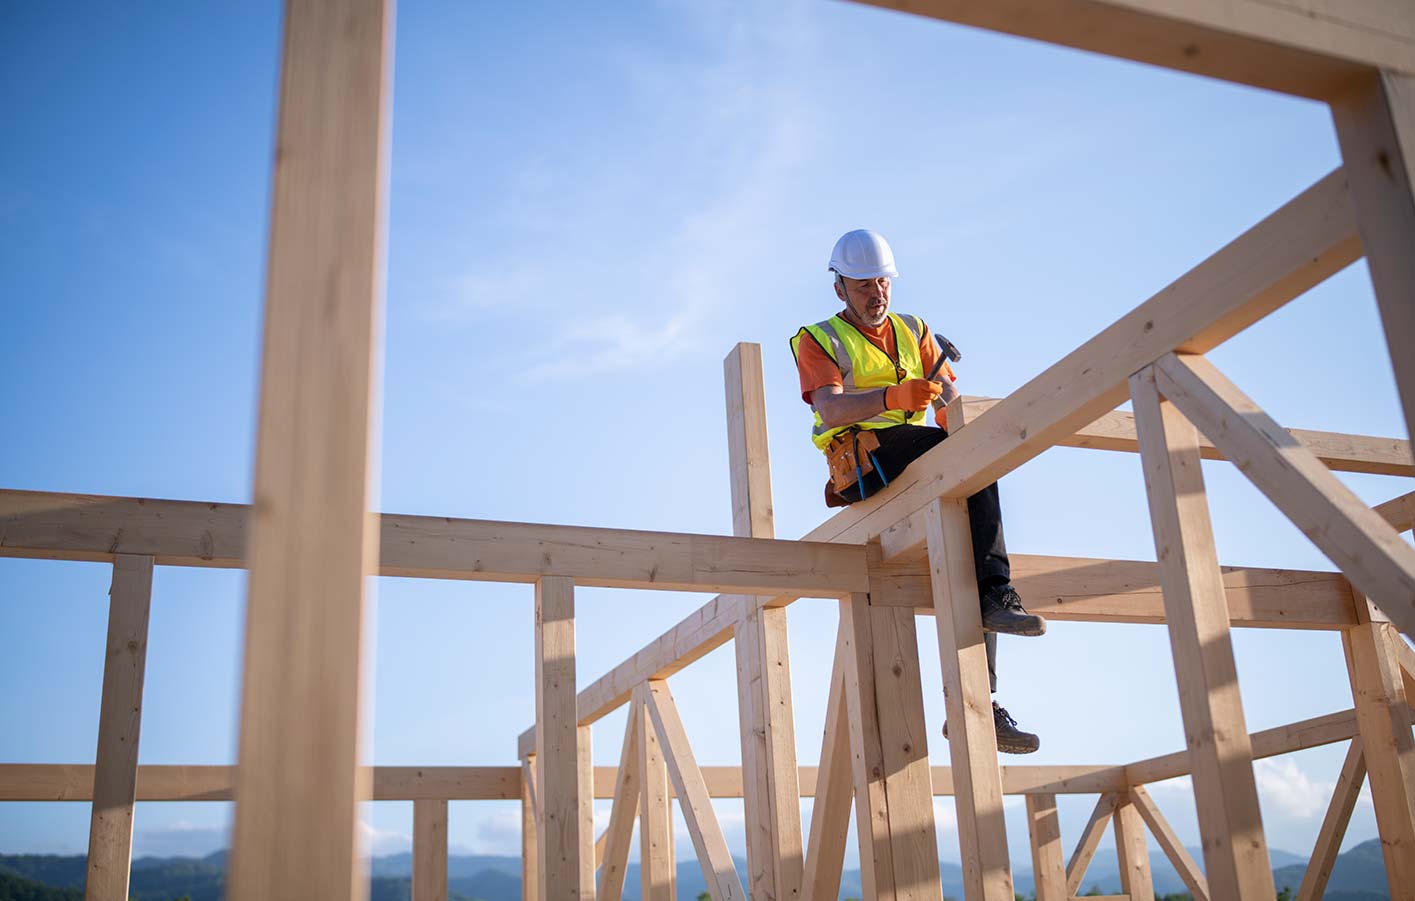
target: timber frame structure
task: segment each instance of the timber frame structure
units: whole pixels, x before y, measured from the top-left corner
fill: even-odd
[[[639,821],[644,899],[675,897],[670,804],[676,795],[714,899],[835,899],[853,804],[867,898],[941,899],[932,795],[954,795],[968,901],[1013,901],[1002,795],[1025,794],[1038,901],[1072,899],[1105,828],[1115,828],[1125,898],[1153,899],[1146,843],[1152,836],[1199,900],[1274,898],[1251,761],[1339,740],[1351,746],[1298,898],[1320,898],[1362,781],[1370,779],[1392,898],[1415,899],[1415,654],[1400,635],[1415,636],[1415,549],[1399,534],[1415,525],[1415,491],[1370,509],[1333,477],[1332,469],[1415,476],[1409,441],[1281,429],[1203,356],[1206,352],[1364,255],[1370,268],[1408,431],[1415,423],[1415,5],[1398,0],[871,0],[874,4],[1329,102],[1345,164],[1004,399],[955,402],[950,436],[876,497],[842,511],[797,542],[774,538],[759,348],[739,344],[725,361],[734,537],[371,514],[370,448],[377,438],[374,367],[381,310],[391,0],[287,0],[253,507],[0,490],[0,555],[114,564],[96,766],[0,764],[0,800],[93,800],[87,898],[126,899],[134,800],[236,800],[230,898],[357,899],[365,895],[356,806],[369,798],[415,801],[414,899],[445,899],[448,800],[521,799],[525,898],[618,900],[634,822]],[[1056,620],[1168,624],[1188,746],[1173,754],[1120,766],[1000,766],[996,753],[964,498],[1056,444],[1140,453],[1159,563],[1014,556],[1015,580],[1033,608]],[[369,767],[360,758],[364,585],[368,575],[521,582],[535,585],[536,716],[518,744],[519,765],[496,767]],[[238,767],[137,766],[139,716],[153,567],[247,567],[250,572]],[[1355,704],[1352,709],[1250,735],[1244,720],[1229,633],[1232,626],[1340,631]],[[1216,557],[1199,460],[1232,460],[1339,568],[1331,573],[1221,567]],[[573,616],[577,585],[723,592],[577,694]],[[838,599],[840,623],[819,766],[797,766],[784,608],[801,596]],[[666,679],[728,640],[736,647],[743,765],[700,768],[685,737]],[[936,624],[951,734],[951,767],[929,766],[915,628],[921,614]],[[1144,785],[1191,773],[1205,855],[1203,868],[1184,850]],[[708,799],[745,798],[749,873],[737,874]],[[619,767],[591,766],[590,724],[624,704],[630,709]],[[1100,796],[1069,860],[1064,859],[1055,797],[1072,792]],[[614,798],[608,830],[593,835],[592,798]],[[800,819],[800,797],[816,798],[809,824]]]

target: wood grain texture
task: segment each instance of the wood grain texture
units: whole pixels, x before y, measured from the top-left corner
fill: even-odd
[[[1415,527],[1415,491],[1412,491],[1371,508],[1398,532],[1408,531]]]
[[[1107,793],[1100,797],[1067,864],[1067,890],[1070,895],[1078,894],[1087,869],[1110,822],[1119,797],[1118,793]]]
[[[802,898],[838,898],[846,849],[849,821],[853,798],[851,759],[851,743],[844,678],[843,634],[838,633],[827,702],[818,772],[813,791],[814,796],[802,885]]]
[[[270,226],[253,504],[248,539],[249,566],[237,790],[227,897],[233,901],[360,899],[367,895],[358,807],[371,794],[360,756],[365,749],[362,657],[368,583],[378,560],[374,452],[378,436],[376,349],[381,347],[392,3],[384,0],[288,0],[286,5]]]
[[[93,781],[85,901],[127,901],[130,875],[134,805],[136,798],[141,717],[154,559],[148,556],[119,555],[115,560],[111,585],[99,725]]]
[[[1130,788],[1129,793],[1131,801],[1173,866],[1195,901],[1210,901],[1207,882],[1201,869],[1180,840],[1172,827],[1143,787],[1138,785]]]
[[[843,675],[851,753],[851,767],[862,886],[867,898],[893,898],[896,891],[893,857],[890,846],[889,813],[874,677],[873,642],[868,594],[859,594],[840,602],[841,652],[844,660]]]
[[[925,510],[927,542],[943,684],[950,735],[949,743],[965,891],[968,896],[989,901],[1012,901],[1014,895],[1002,803],[1002,788],[983,633],[966,501],[936,500]],[[972,422],[959,434],[965,434],[978,425]]]
[[[614,791],[610,819],[606,831],[605,851],[601,862],[597,894],[598,901],[620,901],[624,887],[632,835],[640,797],[638,735],[640,730],[639,717],[642,713],[637,705],[631,705],[627,718],[619,765],[616,770]]]
[[[1031,794],[1026,796],[1026,810],[1031,848],[1036,901],[1070,901],[1071,895],[1068,889],[1055,794]]]
[[[1331,109],[1350,185],[1350,190],[1409,434],[1415,435],[1415,300],[1415,166],[1415,81],[1409,68],[1403,74],[1393,71],[1371,72],[1332,102]]]
[[[1128,791],[1117,796],[1117,803],[1113,816],[1113,826],[1115,834],[1121,890],[1132,901],[1154,901],[1155,896],[1144,823]]]
[[[1329,805],[1296,897],[1296,901],[1319,901],[1324,894],[1350,819],[1366,776],[1366,768],[1362,740],[1358,737],[1351,742]]]
[[[564,577],[546,577],[537,583],[535,595],[535,621],[537,742],[535,758],[538,769],[535,782],[539,807],[538,834],[540,893],[542,901],[580,900],[586,897],[582,881],[584,841],[581,834],[579,732],[575,715],[575,683],[574,581]],[[593,861],[587,861],[592,875]],[[587,894],[593,896],[592,883]]]
[[[1361,74],[1380,67],[1415,73],[1415,44],[1409,12],[1396,3],[1368,0],[1331,3],[1320,0],[861,0],[866,3],[1224,80],[1316,99],[1330,99]]]
[[[1181,708],[1191,763],[1197,812],[1205,853],[1205,869],[1213,895],[1224,898],[1267,897],[1275,894],[1252,766],[1253,753],[1242,706],[1229,629],[1229,619],[1214,543],[1197,446],[1197,431],[1174,405],[1159,397],[1155,367],[1148,367],[1131,378],[1132,397],[1140,438],[1143,469],[1157,556],[1163,568],[1162,582]]]
[[[521,884],[523,901],[538,901],[540,888],[539,821],[538,795],[535,790],[535,776],[537,768],[534,755],[530,755],[522,760],[521,815],[522,844],[521,849]]]
[[[448,901],[448,802],[444,800],[420,800],[414,802],[413,851],[411,901]]]
[[[1354,587],[1367,595],[1408,634],[1415,634],[1415,551],[1385,521],[1320,464],[1309,452],[1294,443],[1269,416],[1203,357],[1169,355],[1154,365],[1158,388],[1230,457],[1244,474],[1344,572]]]
[[[672,806],[668,772],[663,749],[648,712],[648,683],[635,688],[634,698],[639,726],[640,820],[639,830],[640,840],[641,898],[645,901],[677,901],[675,854],[673,848]]]
[[[1331,470],[1402,476],[1415,476],[1415,462],[1409,440],[1300,429],[1284,429],[1296,442],[1306,448]],[[1133,413],[1115,410],[1100,417],[1056,445],[1061,446],[1134,453],[1139,451]],[[961,400],[969,418],[975,418],[998,404],[1000,399],[964,396]],[[1224,460],[1223,453],[1202,435],[1199,446],[1202,459]]]

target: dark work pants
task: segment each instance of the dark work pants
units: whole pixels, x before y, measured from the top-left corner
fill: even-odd
[[[1010,566],[1005,545],[997,484],[993,483],[970,497],[967,501],[976,577],[980,594],[989,588],[1009,583],[1010,579]],[[874,452],[877,467],[883,471],[884,478],[893,481],[914,460],[947,438],[948,434],[944,429],[910,425],[901,425],[874,431],[882,446]],[[997,638],[995,633],[984,633],[991,687],[995,693],[997,686],[996,664]],[[876,472],[864,477],[865,498],[883,488],[884,482]],[[840,495],[853,502],[860,499],[859,486],[852,486]]]

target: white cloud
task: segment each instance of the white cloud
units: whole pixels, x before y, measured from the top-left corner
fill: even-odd
[[[372,856],[380,856],[410,851],[412,846],[412,838],[410,834],[397,830],[386,830],[375,827],[366,820],[361,820],[359,825],[364,846]]]
[[[1325,812],[1334,789],[1334,783],[1315,782],[1290,758],[1255,760],[1254,773],[1259,795],[1266,806],[1283,815],[1300,819],[1307,819],[1321,815]]]
[[[229,846],[230,835],[228,826],[201,826],[185,821],[178,821],[161,827],[136,830],[133,841],[133,857],[203,857]]]

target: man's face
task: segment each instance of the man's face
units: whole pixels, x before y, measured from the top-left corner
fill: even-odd
[[[891,281],[887,276],[871,279],[857,279],[841,276],[835,284],[837,296],[847,305],[850,316],[859,323],[871,328],[879,328],[886,320],[890,301]]]

